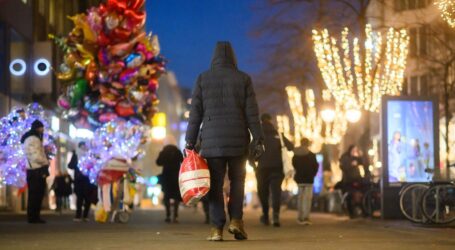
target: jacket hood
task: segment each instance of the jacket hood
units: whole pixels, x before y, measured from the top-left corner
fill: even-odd
[[[224,41],[220,42],[217,42],[214,52],[212,60],[212,67],[221,65],[237,67],[237,62],[235,54],[230,42]]]

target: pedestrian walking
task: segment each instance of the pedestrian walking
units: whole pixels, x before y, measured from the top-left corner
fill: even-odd
[[[314,178],[318,171],[319,166],[315,154],[309,150],[310,142],[306,137],[301,140],[301,146],[294,149],[294,155],[292,161],[295,171],[294,179],[298,185],[298,223],[305,225],[310,225],[312,224],[309,217],[310,215],[312,205],[313,189]]]
[[[43,144],[43,140],[44,126],[42,122],[36,119],[31,125],[31,129],[22,136],[21,142],[24,146],[25,155],[28,163],[27,166],[27,177],[28,193],[27,216],[29,223],[46,223],[40,216],[42,202],[44,197],[46,186],[46,179],[49,175],[49,160],[45,152]]]
[[[271,195],[273,214],[273,226],[280,227],[280,221],[279,219],[281,203],[281,197],[282,191],[281,187],[284,177],[282,147],[286,147],[289,151],[293,149],[292,143],[285,137],[279,134],[272,122],[272,118],[270,114],[263,114],[261,117],[262,126],[264,137],[264,143],[265,151],[259,159],[256,173],[258,190],[258,194],[262,207],[263,212],[259,221],[265,225],[270,225],[269,214],[269,200]],[[283,141],[283,146],[281,141]]]
[[[169,223],[171,222],[178,223],[178,213],[179,205],[181,201],[181,196],[178,182],[180,166],[183,160],[183,156],[181,151],[174,145],[168,145],[163,148],[158,157],[156,161],[156,164],[163,167],[163,170],[159,180],[164,194],[163,202],[165,206],[166,211],[166,215],[165,222]],[[173,211],[171,211],[171,200],[173,200]],[[172,220],[170,219],[172,214]]]
[[[224,178],[227,171],[230,181],[230,195],[228,203],[228,209],[230,220],[228,231],[233,234],[237,240],[248,239],[244,228],[243,213],[244,189],[246,172],[246,163],[250,140],[250,131],[253,137],[254,149],[251,153],[257,156],[263,152],[262,142],[263,138],[259,118],[258,107],[251,79],[247,74],[242,72],[238,69],[233,49],[229,42],[218,42],[216,46],[210,69],[199,75],[194,89],[186,138],[187,143],[186,148],[193,149],[201,132],[201,156],[207,159],[211,178],[211,185],[209,195],[210,218],[213,226],[208,240],[219,241],[223,239],[223,228],[226,222],[226,218],[223,191]]]
[[[78,163],[79,158],[85,155],[87,151],[87,147],[85,141],[78,142],[78,150],[74,150],[72,157],[68,165],[68,168],[74,170],[74,192],[76,195],[76,213],[73,221],[78,222],[85,221],[89,221],[88,217],[92,200],[92,193],[94,189],[93,185],[90,182],[89,178],[81,172],[79,168]]]
[[[53,189],[55,194],[56,200],[56,210],[60,215],[62,212],[63,206],[65,205],[68,198],[72,193],[72,186],[71,186],[73,182],[69,174],[65,172],[66,173],[55,175],[54,181],[51,187],[52,191]]]
[[[362,190],[363,179],[361,171],[366,172],[362,162],[362,158],[359,150],[357,146],[351,145],[345,153],[341,156],[340,161],[340,167],[342,171],[342,175],[341,188],[344,193],[348,193],[346,200],[347,209],[350,217],[352,218],[355,217],[356,213],[354,210],[356,206],[361,203]]]

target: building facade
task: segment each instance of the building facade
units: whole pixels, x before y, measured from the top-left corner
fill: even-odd
[[[447,157],[451,163],[455,162],[455,40],[455,29],[451,28],[441,17],[441,12],[434,3],[434,0],[372,0],[368,10],[368,18],[374,29],[379,30],[389,28],[406,28],[410,37],[409,52],[407,66],[405,73],[405,79],[403,86],[402,95],[419,96],[437,96],[439,100],[440,128],[440,152],[441,166],[445,166]],[[446,118],[449,122],[449,143],[446,143]],[[449,144],[449,154],[446,153],[446,145]]]

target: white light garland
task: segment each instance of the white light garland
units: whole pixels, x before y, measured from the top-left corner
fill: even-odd
[[[453,0],[436,0],[434,3],[439,9],[441,11],[441,15],[444,20],[452,27],[455,28],[455,1]]]
[[[294,121],[294,141],[297,147],[300,145],[300,140],[304,137],[309,139],[312,143],[312,150],[318,152],[321,148],[322,144],[339,144],[347,129],[347,123],[343,109],[340,105],[336,105],[334,110],[335,114],[333,120],[329,121],[324,121],[317,110],[315,103],[315,98],[313,90],[309,89],[305,91],[305,103],[306,108],[304,113],[304,108],[301,94],[297,87],[293,86],[289,86],[285,88],[288,95],[288,99]],[[326,99],[328,95],[324,94],[324,99]]]
[[[341,34],[341,45],[338,44],[335,38],[330,36],[327,28],[321,31],[313,30],[314,49],[322,76],[324,81],[337,103],[341,104],[345,110],[356,108],[374,112],[378,112],[382,95],[399,95],[401,91],[408,51],[409,37],[405,29],[399,30],[389,29],[385,36],[378,32],[373,32],[371,26],[367,24],[366,31],[366,37],[364,46],[362,47],[358,38],[353,38],[351,43],[348,37],[349,31],[346,27]]]

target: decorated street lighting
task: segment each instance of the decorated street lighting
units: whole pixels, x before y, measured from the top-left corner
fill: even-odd
[[[321,31],[317,30],[313,30],[314,49],[318,63],[324,82],[338,104],[342,105],[345,110],[356,109],[360,109],[374,112],[378,112],[382,95],[399,95],[401,91],[408,51],[409,37],[404,29],[399,30],[391,29],[384,35],[379,32],[373,32],[371,26],[366,26],[364,43],[357,38],[348,39],[349,31],[346,27],[342,32],[340,41],[329,35],[327,28]]]
[[[324,144],[338,144],[341,140],[347,129],[347,121],[341,106],[336,103],[334,108],[327,108],[318,113],[315,102],[315,98],[313,90],[309,89],[305,91],[305,102],[303,102],[301,94],[297,87],[293,86],[288,86],[286,89],[289,99],[289,103],[294,122],[294,140],[297,146],[299,145],[301,138],[305,137],[312,141],[312,150],[319,151],[323,143]]]
[[[453,0],[436,0],[434,3],[439,9],[441,11],[441,15],[444,20],[453,28],[455,28],[455,1]]]

